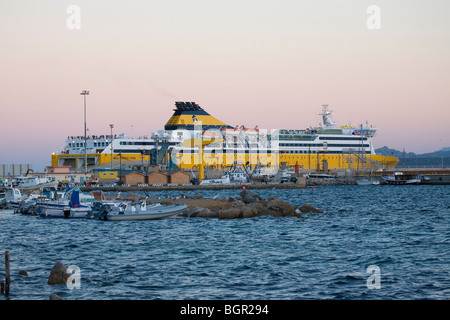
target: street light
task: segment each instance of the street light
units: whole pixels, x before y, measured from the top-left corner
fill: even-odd
[[[112,145],[113,139],[113,135],[112,130],[114,126],[113,124],[108,125],[110,126],[111,130],[111,172],[113,168],[113,143]]]
[[[84,149],[85,153],[84,157],[85,171],[85,175],[87,172],[87,153],[86,128],[86,95],[89,95],[89,91],[85,90],[84,91],[80,93],[80,94],[84,96]]]

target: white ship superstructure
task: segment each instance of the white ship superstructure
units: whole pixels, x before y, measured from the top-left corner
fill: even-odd
[[[198,167],[200,151],[207,165],[216,167],[230,166],[236,163],[255,165],[280,165],[284,162],[288,166],[298,165],[304,168],[317,169],[350,168],[357,166],[394,167],[398,162],[398,158],[375,155],[372,141],[377,129],[367,124],[358,127],[348,126],[337,126],[327,105],[323,105],[321,114],[323,123],[317,127],[295,130],[284,129],[268,131],[263,129],[230,126],[214,118],[194,102],[177,102],[172,116],[161,131],[154,133],[150,137],[130,138],[125,135],[112,135],[90,136],[86,138],[86,148],[88,167],[116,164],[123,161],[140,161],[144,164],[159,164],[164,158],[167,163],[184,168]],[[52,166],[69,166],[81,170],[84,166],[84,136],[68,137],[58,152],[54,153],[52,160]],[[195,143],[201,138],[211,141],[201,146]]]

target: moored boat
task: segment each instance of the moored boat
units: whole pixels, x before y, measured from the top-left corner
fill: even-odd
[[[396,172],[392,175],[388,176],[382,176],[383,180],[388,184],[393,185],[399,185],[416,184],[420,184],[422,181],[422,177],[421,175],[413,174],[408,174],[401,172]]]
[[[106,216],[106,220],[113,221],[138,220],[149,220],[166,218],[173,217],[184,212],[188,207],[184,204],[177,204],[173,205],[163,206],[158,206],[148,209],[144,211],[133,213],[116,213],[112,211]]]
[[[304,174],[304,177],[308,179],[337,179],[337,176],[333,175],[331,175],[323,173],[318,173],[316,174],[310,173],[306,174]]]
[[[88,213],[92,209],[92,205],[95,199],[92,195],[87,194],[83,194],[77,187],[66,192],[62,198],[56,200],[52,200],[36,201],[37,206],[40,217],[69,218],[86,218]]]
[[[111,221],[120,221],[143,220],[152,220],[173,217],[184,212],[188,207],[184,204],[179,204],[164,206],[160,204],[152,204],[147,207],[137,206],[135,211],[126,210],[122,210],[116,206],[106,203],[97,202],[96,204],[88,217],[91,218],[96,218],[100,220]]]
[[[239,169],[235,168],[233,169],[228,171],[223,174],[221,178],[203,179],[200,184],[201,185],[226,185],[235,183],[236,184],[249,182],[249,176],[245,170],[243,169]]]
[[[22,200],[26,199],[26,196],[22,195],[21,191],[17,188],[9,187],[7,187],[5,191],[5,197],[7,207],[11,209],[12,207],[13,209],[17,208],[19,204]]]

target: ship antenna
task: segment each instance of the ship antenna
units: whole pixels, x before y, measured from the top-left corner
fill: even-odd
[[[317,114],[322,116],[323,120],[323,122],[326,128],[334,128],[336,124],[332,118],[331,114],[334,111],[328,110],[328,105],[326,104],[323,105],[322,106],[322,113],[317,113]]]

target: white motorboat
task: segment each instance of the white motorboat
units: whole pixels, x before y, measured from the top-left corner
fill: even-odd
[[[416,184],[420,184],[422,181],[422,177],[421,175],[411,174],[406,174],[402,172],[396,172],[392,175],[388,176],[382,176],[383,180],[388,184],[393,185],[399,185]]]
[[[323,173],[318,173],[316,174],[310,173],[306,174],[304,174],[304,177],[308,179],[337,179],[337,176],[327,174]]]
[[[223,185],[230,184],[231,182],[229,176],[225,175],[224,174],[221,178],[203,179],[200,183],[200,185]]]
[[[121,210],[119,206],[98,202],[94,207],[92,213],[87,217],[91,218],[95,217],[100,220],[111,221],[119,221],[142,220],[152,220],[172,217],[184,212],[188,207],[184,204],[179,204],[164,206],[158,203],[147,206],[136,206],[136,210],[133,211],[129,210]]]
[[[224,173],[221,178],[209,179],[203,179],[200,185],[207,185],[211,184],[216,185],[222,185],[234,183],[245,183],[249,182],[249,177],[247,173],[243,170],[238,170],[234,169]]]
[[[276,174],[278,169],[277,168],[267,167],[257,166],[251,173],[250,175],[252,180],[266,181],[270,181]]]
[[[17,188],[9,187],[7,187],[5,191],[5,197],[7,207],[11,209],[12,208],[17,208],[19,203],[27,198],[27,196],[22,195],[21,191]]]
[[[39,188],[40,187],[48,184],[52,182],[51,178],[46,177],[32,176],[31,177],[25,176],[18,176],[12,181],[13,185],[16,185],[19,189],[23,190]]]
[[[55,204],[48,204],[44,206],[39,206],[40,210],[40,216],[46,218],[66,218],[64,219],[73,218],[86,218],[88,214],[92,207],[85,205],[81,205],[76,207],[66,206]]]
[[[69,218],[86,218],[88,214],[91,209],[95,199],[94,196],[87,194],[83,194],[77,187],[66,192],[62,198],[56,200],[52,200],[36,201],[36,205],[38,206],[38,211],[41,217]]]
[[[188,207],[184,204],[178,204],[174,205],[163,206],[161,205],[152,207],[144,211],[133,213],[128,213],[124,212],[124,213],[112,211],[106,215],[106,220],[113,221],[136,220],[149,220],[167,218],[175,216],[185,211]]]

